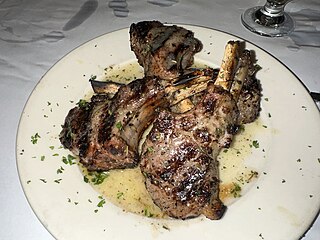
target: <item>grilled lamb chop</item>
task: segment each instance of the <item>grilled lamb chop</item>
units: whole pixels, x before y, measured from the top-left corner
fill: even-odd
[[[104,171],[114,169],[135,167],[139,161],[138,146],[141,136],[150,123],[155,122],[143,146],[140,167],[146,178],[146,187],[155,203],[170,216],[183,219],[194,217],[202,214],[211,219],[220,219],[226,209],[219,197],[219,177],[217,157],[222,147],[229,147],[239,124],[251,122],[258,116],[260,105],[261,89],[255,78],[250,53],[246,52],[239,56],[239,42],[228,42],[222,65],[218,74],[212,69],[199,70],[189,74],[197,76],[190,81],[184,81],[184,75],[193,62],[193,56],[203,48],[201,42],[194,37],[192,32],[176,26],[164,26],[159,21],[135,23],[130,28],[130,37],[131,47],[145,71],[146,77],[124,85],[109,82],[105,85],[95,81],[91,81],[93,89],[98,94],[93,96],[90,102],[71,109],[67,116],[60,135],[60,142],[67,148],[80,157],[80,162],[90,170]]]
[[[251,58],[250,58],[247,63],[245,59],[244,62],[248,67],[248,72],[238,97],[237,103],[240,114],[239,115],[238,124],[246,124],[255,121],[258,117],[261,109],[260,105],[262,93],[261,95],[262,88],[258,80],[256,79],[255,74],[258,69],[253,65]]]
[[[182,72],[193,64],[195,52],[196,53],[202,50],[202,44],[198,39],[194,38],[193,32],[177,26],[166,26],[157,21],[144,21],[136,24],[132,24],[130,28],[130,38],[131,48],[134,52],[137,58],[139,63],[144,69],[145,76],[155,76],[161,79],[170,79],[178,77]]]
[[[184,219],[198,216],[202,214],[211,219],[220,219],[225,211],[225,207],[219,198],[219,177],[217,157],[222,147],[229,147],[233,136],[236,132],[239,112],[231,89],[233,76],[235,76],[238,58],[238,42],[229,42],[226,48],[224,59],[215,83],[208,81],[206,89],[193,97],[195,107],[184,113],[177,114],[164,109],[157,117],[143,145],[140,168],[145,177],[146,187],[155,203],[166,213],[172,217]],[[237,79],[241,86],[245,76],[241,74],[242,78]]]
[[[95,95],[89,103],[74,108],[70,110],[67,116],[60,135],[60,140],[63,146],[71,150],[75,155],[79,155],[80,161],[89,170],[105,170],[135,167],[138,163],[138,146],[141,136],[151,121],[153,120],[156,113],[155,109],[159,106],[165,107],[167,103],[164,97],[165,93],[164,89],[159,80],[155,78],[146,78],[137,80],[126,85],[121,86],[115,96],[111,99],[106,95]]]
[[[173,105],[187,97],[197,93],[196,86],[190,94],[192,86],[192,81],[176,87],[171,86],[165,81],[155,78],[147,77],[147,78],[135,80],[127,85],[120,84],[113,82],[106,82],[90,81],[95,93],[90,102],[78,106],[70,110],[66,118],[60,136],[60,140],[64,147],[69,149],[76,155],[80,156],[80,162],[84,164],[88,170],[105,170],[124,168],[135,167],[139,161],[138,150],[138,146],[141,136],[145,130],[154,119],[157,113],[156,110],[159,106],[166,107]],[[196,73],[202,77],[197,78],[193,83],[201,85],[203,81],[207,81],[214,77],[214,71],[209,69]]]
[[[173,113],[167,110],[162,110],[156,119],[151,130],[143,146],[140,168],[146,179],[146,187],[155,203],[166,213],[172,217],[184,219],[197,216],[202,214],[211,219],[217,219],[221,218],[224,212],[225,208],[218,196],[219,190],[219,176],[216,158],[221,148],[230,146],[232,136],[235,132],[238,114],[237,106],[230,93],[219,86],[214,85],[212,82],[208,84],[208,88],[197,96],[198,100],[198,104],[191,110],[182,114]]]

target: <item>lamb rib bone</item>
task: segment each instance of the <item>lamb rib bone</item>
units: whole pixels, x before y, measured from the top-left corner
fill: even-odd
[[[155,204],[171,217],[184,219],[198,216],[203,214],[210,219],[220,219],[226,209],[219,197],[219,176],[217,156],[222,148],[230,146],[237,125],[238,111],[236,103],[230,91],[238,60],[238,42],[229,42],[225,50],[224,59],[220,71],[220,77],[218,82],[206,81],[207,87],[193,96],[196,103],[192,109],[184,113],[179,114],[163,109],[156,118],[152,128],[143,145],[140,166],[142,172],[146,179],[146,186]]]

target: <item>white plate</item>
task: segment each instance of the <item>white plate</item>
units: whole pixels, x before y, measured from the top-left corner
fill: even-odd
[[[246,44],[247,48],[255,51],[259,65],[264,68],[256,75],[261,81],[264,97],[268,100],[263,100],[261,116],[268,125],[266,133],[257,137],[260,143],[259,152],[250,156],[263,156],[249,160],[256,163],[259,169],[259,178],[244,195],[228,207],[228,211],[220,221],[211,221],[202,217],[186,221],[153,219],[124,212],[119,208],[107,202],[102,208],[98,208],[99,194],[88,184],[84,183],[81,173],[76,165],[65,165],[61,160],[62,156],[67,156],[70,152],[60,148],[58,136],[66,114],[90,89],[88,78],[92,75],[101,75],[107,66],[133,61],[136,56],[130,51],[128,29],[123,29],[94,39],[74,50],[53,66],[37,85],[30,97],[22,114],[17,137],[17,162],[21,182],[29,203],[40,220],[52,235],[58,239],[228,239],[248,240],[257,239],[287,240],[298,239],[310,226],[320,207],[320,115],[314,103],[301,83],[289,70],[266,52],[249,43]],[[226,42],[238,38],[221,32],[206,28],[189,25],[185,27],[195,32],[195,36],[203,42],[204,50],[195,57],[216,67],[220,64]],[[37,132],[40,136],[36,144],[31,144],[31,139]],[[64,170],[60,173],[56,172],[61,166]]]

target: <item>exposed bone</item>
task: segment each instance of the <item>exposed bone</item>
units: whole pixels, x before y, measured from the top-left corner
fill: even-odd
[[[206,79],[206,81],[201,82],[198,84],[191,85],[191,86],[179,89],[178,89],[175,87],[170,88],[166,88],[166,91],[168,95],[170,104],[171,106],[176,104],[181,101],[198,93],[204,91],[207,87],[208,83],[210,80],[211,79]]]
[[[239,66],[234,78],[230,91],[233,96],[234,100],[238,100],[240,93],[242,89],[243,84],[248,75],[248,70],[252,63],[251,62],[251,55],[250,51],[246,50],[244,50],[239,60]]]
[[[98,94],[104,94],[108,95],[108,97],[112,98],[118,91],[119,89],[123,84],[111,81],[102,81],[90,80],[90,82],[94,92]]]
[[[214,85],[218,85],[222,87],[226,90],[229,91],[232,84],[234,78],[235,70],[238,64],[238,57],[239,41],[229,41],[226,46],[225,49],[224,55],[220,69],[217,78]]]

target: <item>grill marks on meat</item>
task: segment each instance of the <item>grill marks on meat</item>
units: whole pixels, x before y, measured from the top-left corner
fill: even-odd
[[[130,42],[132,51],[134,52],[140,65],[144,68],[145,76],[155,76],[161,79],[170,79],[178,77],[184,70],[192,65],[194,60],[194,54],[202,50],[202,44],[198,39],[194,38],[193,32],[177,26],[166,26],[157,21],[146,21],[144,22],[140,22],[136,24],[132,24],[130,28]]]
[[[250,123],[254,121],[258,118],[261,108],[260,105],[262,93],[261,95],[262,88],[258,80],[256,79],[255,74],[257,70],[253,64],[252,60],[250,57],[250,61],[248,64],[249,68],[248,69],[248,73],[241,89],[239,97],[237,103],[240,114],[239,113],[239,118],[238,120],[239,124],[245,124]]]
[[[182,114],[176,114],[163,109],[155,121],[151,130],[143,146],[143,153],[141,159],[140,167],[142,172],[146,178],[146,187],[155,203],[158,206],[171,217],[184,219],[198,216],[202,214],[211,219],[220,219],[225,211],[225,207],[220,200],[218,196],[219,192],[219,176],[216,158],[221,148],[230,145],[237,121],[238,113],[237,106],[230,93],[210,82],[207,89],[197,96],[198,100],[198,104],[191,110]]]
[[[154,117],[156,113],[155,109],[160,106],[165,106],[166,102],[164,96],[165,94],[164,89],[159,80],[154,78],[145,78],[130,83],[130,84],[121,86],[115,96],[111,99],[104,95],[95,95],[85,107],[76,107],[70,110],[67,116],[59,139],[64,146],[80,157],[80,162],[90,170],[105,170],[135,167],[138,163],[139,159],[138,154],[138,146],[141,136]]]
[[[141,159],[140,168],[145,177],[146,187],[155,204],[171,217],[183,219],[204,215],[210,219],[221,219],[226,208],[219,198],[219,176],[217,156],[223,147],[229,147],[239,124],[252,122],[257,118],[260,108],[261,88],[254,76],[255,70],[253,66],[250,52],[246,50],[239,56],[239,42],[228,41],[220,70],[207,69],[195,71],[188,74],[191,80],[180,78],[193,63],[194,54],[202,49],[202,43],[195,38],[192,32],[177,26],[165,26],[157,21],[133,23],[130,28],[130,43],[139,63],[144,69],[146,77],[132,82],[127,85],[121,85],[111,82],[105,83],[90,81],[96,94],[90,102],[82,106],[71,109],[66,118],[60,136],[61,144],[80,157],[80,161],[89,170],[104,171],[114,169],[136,167]],[[141,157],[138,153],[138,147],[142,134],[153,121],[153,126],[143,145]]]

